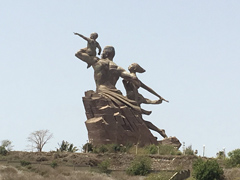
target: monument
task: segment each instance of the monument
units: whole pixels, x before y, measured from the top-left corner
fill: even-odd
[[[148,111],[141,108],[141,103],[150,104],[160,104],[164,101],[168,102],[153,90],[138,79],[136,73],[142,73],[146,71],[138,64],[134,63],[129,66],[129,72],[124,69],[112,61],[115,55],[115,50],[113,46],[107,46],[104,48],[100,59],[96,55],[96,48],[100,49],[98,55],[101,53],[101,48],[99,44],[96,40],[98,36],[97,33],[92,33],[89,38],[77,33],[73,33],[88,41],[87,47],[78,51],[75,56],[84,62],[88,64],[88,68],[92,66],[94,73],[94,78],[96,86],[96,91],[90,90],[86,91],[83,100],[87,119],[85,123],[87,128],[89,141],[94,145],[109,144],[115,143],[124,145],[129,143],[141,146],[152,144],[170,144],[178,148],[182,145],[181,144],[176,137],[168,137],[163,129],[160,129],[150,122],[143,119],[142,114],[150,115],[152,111]],[[158,97],[158,100],[150,100],[142,96],[138,91],[139,88],[143,88]],[[126,90],[126,96],[123,95],[121,91],[116,88],[116,84],[120,77],[123,78],[123,84]],[[156,137],[153,136],[149,129],[158,132],[164,139],[159,141]]]

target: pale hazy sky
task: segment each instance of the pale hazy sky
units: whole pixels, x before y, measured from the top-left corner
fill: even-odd
[[[141,80],[171,102],[158,105],[144,105],[143,108],[154,111],[151,115],[143,118],[165,129],[168,136],[175,136],[187,146],[192,145],[193,149],[198,149],[200,156],[204,145],[206,146],[206,156],[213,156],[225,147],[228,152],[240,147],[239,141],[240,133],[240,79],[240,10],[240,0],[218,0],[206,1],[186,0],[158,1],[154,0],[142,1],[136,0],[122,1],[118,0],[86,1],[68,0],[35,1],[29,0],[16,1],[2,0],[0,4],[0,123],[0,140],[8,139],[13,142],[14,150],[24,151],[28,149],[27,137],[31,132],[42,129],[48,129],[55,137],[44,147],[44,151],[54,150],[62,140],[68,141],[79,147],[86,143],[87,137],[87,131],[84,123],[86,119],[82,98],[86,90],[95,90],[92,69],[87,69],[85,64],[74,56],[75,52],[86,46],[86,41],[72,34],[78,32],[86,36],[95,31],[99,34],[98,41],[102,47],[109,45],[114,46],[116,51],[115,62],[126,70],[131,63],[136,62],[146,69],[145,73],[137,75]],[[151,99],[156,98],[143,90],[142,94]],[[123,87],[120,80],[117,86],[125,94]],[[162,139],[157,133],[152,134]]]

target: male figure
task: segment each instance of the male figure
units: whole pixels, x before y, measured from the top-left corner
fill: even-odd
[[[74,33],[74,34],[79,36],[81,37],[88,42],[87,45],[87,47],[79,50],[79,52],[83,53],[87,53],[90,56],[96,56],[96,48],[100,49],[99,50],[98,55],[102,54],[101,53],[101,47],[97,41],[95,40],[98,38],[98,34],[96,33],[92,33],[90,36],[90,38],[88,38],[78,33]],[[89,68],[91,66],[89,63],[87,68]]]
[[[129,80],[137,80],[137,78],[133,76],[121,67],[117,65],[113,62],[113,59],[115,55],[115,52],[114,47],[110,46],[106,46],[103,51],[101,58],[101,59],[98,58],[93,56],[89,56],[86,52],[79,51],[74,55],[83,61],[89,64],[93,67],[94,71],[94,77],[96,85],[96,92],[100,92],[106,90],[112,89],[116,89],[116,87],[115,86],[119,77],[125,78]]]
[[[96,92],[106,97],[111,99],[115,104],[123,105],[123,104],[128,106],[130,107],[141,114],[144,113],[144,114],[148,114],[149,112],[142,109],[137,105],[136,101],[131,100],[124,96],[122,94],[119,90],[117,90],[115,86],[120,76],[121,77],[132,82],[136,83],[139,82],[137,78],[133,76],[124,69],[113,62],[113,59],[115,55],[115,52],[114,47],[110,46],[106,46],[103,51],[101,58],[100,60],[99,58],[92,56],[90,56],[86,53],[84,53],[79,51],[74,55],[83,61],[89,64],[93,67],[94,71],[94,76],[96,87]]]

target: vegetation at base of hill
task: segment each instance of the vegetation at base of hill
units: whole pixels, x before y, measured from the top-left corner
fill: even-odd
[[[192,150],[192,145],[189,146],[185,148],[187,149],[184,150],[184,154],[187,155],[194,155],[195,154],[193,148]]]
[[[131,164],[127,169],[127,171],[126,169],[127,174],[132,175],[140,175],[144,176],[150,173],[152,162],[150,158],[146,156],[137,156]]]
[[[78,151],[77,147],[73,145],[73,144],[63,140],[61,144],[58,144],[59,146],[60,147],[55,149],[59,152],[74,152]]]
[[[0,146],[0,154],[5,156],[6,154],[7,156],[8,151],[4,148],[6,147]]]
[[[58,165],[56,161],[51,161],[53,162],[49,165],[53,168],[56,168]]]
[[[198,158],[193,164],[193,177],[197,180],[219,180],[223,179],[223,173],[224,173],[222,168],[220,167],[218,163],[215,159],[211,159],[205,160],[201,158]]]
[[[110,168],[110,164],[109,160],[106,160],[102,161],[102,162],[98,164],[98,169],[100,173],[104,173],[109,174],[110,173],[109,166]]]
[[[0,170],[1,179],[12,180],[63,180],[71,180],[75,179],[94,180],[114,180],[114,179],[104,174],[100,174],[95,172],[81,171],[71,171],[67,168],[55,168],[55,169],[42,166],[35,167],[29,170],[30,169],[20,169],[10,166],[4,167],[6,166],[1,167]],[[136,180],[138,179],[134,179],[132,180]],[[130,180],[132,179],[127,179]]]
[[[31,164],[29,161],[21,160],[20,162],[21,166],[27,166]]]
[[[240,149],[236,149],[228,153],[228,155],[229,157],[225,159],[225,163],[226,167],[230,168],[237,167],[239,168],[240,166]]]
[[[139,180],[139,175],[129,175],[124,171],[133,164],[134,158],[139,156],[132,154],[119,153],[117,154],[112,153],[106,154],[95,154],[91,153],[87,154],[83,153],[55,152],[20,152],[14,151],[8,153],[7,156],[0,156],[0,173],[4,179],[16,179],[23,180],[34,179],[38,180],[45,179],[49,179],[53,180],[58,179],[70,180],[76,178],[89,180],[94,178],[100,180],[109,178],[109,180]],[[163,171],[146,174],[145,177],[141,177],[142,180],[163,180],[168,179],[176,172],[190,167],[193,160],[198,158],[195,156],[155,156],[142,154],[141,156],[152,159],[151,169],[155,169],[159,166],[158,162],[163,162],[167,163],[174,159],[174,167],[176,171],[170,172]],[[240,168],[233,168],[229,169],[224,169],[225,180],[237,180],[240,176]],[[224,164],[224,159],[213,159],[203,158],[204,163],[208,160],[216,160],[223,168]],[[132,168],[132,172],[139,172],[144,166],[139,165]],[[82,169],[81,164],[90,163],[88,167]],[[92,178],[85,178],[85,174],[87,174]],[[192,177],[187,180],[197,180]],[[108,172],[108,176],[103,175]],[[13,173],[16,171],[22,173]],[[14,172],[9,174],[6,172]],[[164,169],[166,167],[162,164]],[[91,174],[87,171],[93,172]],[[182,163],[182,165],[178,165]]]
[[[144,148],[140,148],[140,152],[142,152],[142,154],[152,154],[167,155],[181,155],[182,153],[178,150],[172,146],[168,145],[160,145],[158,146],[153,144],[151,145],[145,146]]]
[[[97,153],[116,153],[120,152],[121,153],[140,154],[150,154],[169,155],[182,155],[181,151],[178,150],[172,146],[168,145],[158,145],[160,146],[154,145],[154,144],[142,147],[137,147],[136,145],[128,144],[124,146],[123,145],[113,144],[108,144],[104,145],[94,146],[90,143],[86,143],[82,148],[84,152]]]
[[[82,147],[84,148],[82,148],[84,152],[99,153],[115,153],[122,152],[120,153],[128,152],[129,150],[132,146],[132,144],[128,144],[124,146],[120,144],[121,145],[117,144],[106,144],[105,146],[105,144],[97,146],[93,146],[91,143],[87,143]]]
[[[12,149],[12,142],[8,140],[4,140],[1,142],[0,151],[0,155],[6,156],[8,152],[10,152]]]
[[[170,172],[165,171],[166,172],[162,171],[164,172],[157,173],[153,173],[148,175],[145,179],[146,180],[168,180],[174,175],[172,174],[174,173]]]

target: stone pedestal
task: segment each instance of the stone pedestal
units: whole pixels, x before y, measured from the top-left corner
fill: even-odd
[[[86,113],[87,120],[85,123],[88,131],[88,135],[89,139],[93,145],[110,144],[114,143],[121,144],[125,145],[129,143],[138,144],[141,146],[152,144],[158,144],[157,139],[152,135],[150,131],[145,124],[142,118],[141,114],[140,114],[123,104],[121,105],[117,105],[109,99],[101,96],[93,91],[85,91],[85,97],[83,97],[83,101]]]

